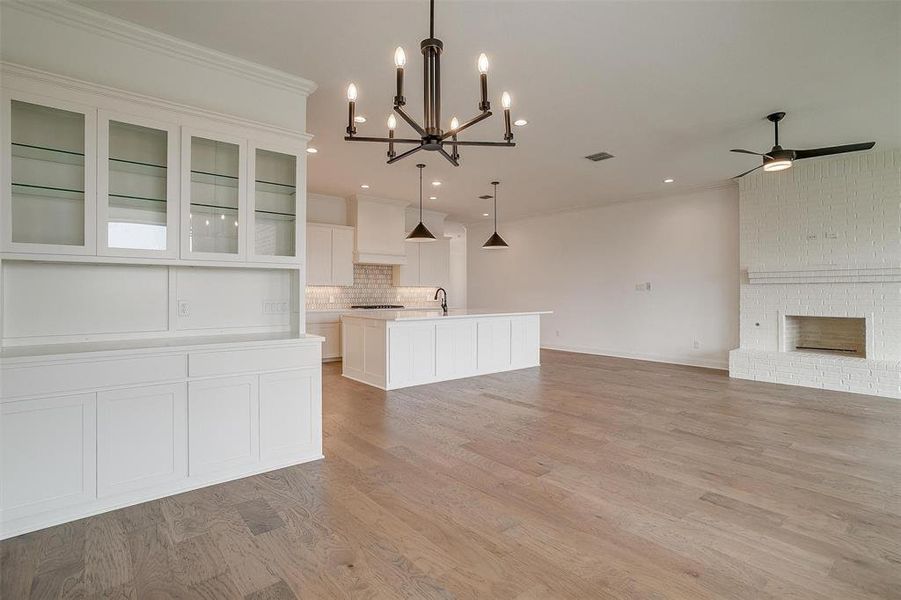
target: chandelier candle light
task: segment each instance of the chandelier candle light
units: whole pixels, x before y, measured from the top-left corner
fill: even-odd
[[[352,83],[348,86],[347,97],[349,105],[345,141],[388,143],[387,163],[391,164],[422,150],[437,151],[455,166],[459,166],[458,146],[488,146],[515,147],[510,118],[511,95],[505,91],[502,95],[505,131],[503,141],[476,141],[458,140],[459,133],[492,115],[488,98],[487,76],[488,66],[487,56],[483,53],[478,57],[477,66],[480,76],[480,91],[479,114],[461,124],[454,116],[447,131],[441,128],[440,56],[443,50],[443,42],[434,37],[434,0],[430,0],[430,28],[429,37],[420,43],[424,66],[423,91],[423,106],[424,124],[420,125],[406,112],[403,91],[406,56],[403,48],[399,47],[395,50],[396,82],[396,94],[394,98],[394,112],[410,125],[420,137],[419,139],[394,137],[397,121],[393,113],[388,120],[388,138],[357,136],[354,119],[355,105],[358,93],[356,85]],[[415,147],[399,154],[395,153],[395,144],[415,144]],[[451,147],[450,154],[445,148],[445,144]]]

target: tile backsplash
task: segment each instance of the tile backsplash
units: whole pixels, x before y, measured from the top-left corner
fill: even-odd
[[[400,304],[406,307],[434,307],[440,303],[433,300],[436,287],[397,287],[393,285],[393,267],[389,265],[370,265],[354,264],[354,286],[307,286],[306,291],[306,310],[340,310],[348,308],[352,305],[369,304]]]

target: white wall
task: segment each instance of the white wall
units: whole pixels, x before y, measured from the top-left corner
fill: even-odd
[[[468,305],[473,308],[550,309],[555,314],[542,317],[541,344],[545,347],[721,368],[727,368],[729,350],[738,346],[739,265],[738,190],[732,186],[663,198],[619,203],[604,207],[559,213],[499,224],[499,232],[511,247],[506,250],[484,250],[480,248],[491,232],[490,222],[468,227]],[[636,286],[649,281],[650,291],[637,291]]]

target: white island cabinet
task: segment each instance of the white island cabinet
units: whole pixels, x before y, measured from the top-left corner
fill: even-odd
[[[550,311],[517,312],[466,310],[452,310],[446,315],[439,311],[369,311],[342,315],[343,343],[343,376],[387,390],[478,375],[539,366],[540,330],[540,315]]]

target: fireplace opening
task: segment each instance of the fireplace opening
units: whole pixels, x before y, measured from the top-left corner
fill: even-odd
[[[806,352],[866,358],[866,318],[803,316],[794,316],[786,315],[784,325],[785,352]]]

